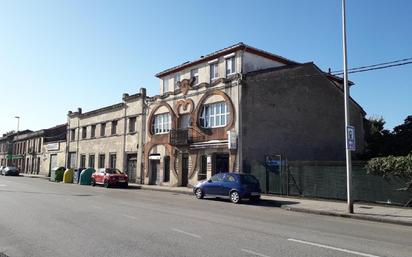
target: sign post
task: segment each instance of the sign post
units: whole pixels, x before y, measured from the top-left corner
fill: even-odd
[[[346,34],[346,11],[345,0],[342,0],[342,30],[343,48],[344,82],[344,97],[345,119],[345,127],[346,131],[345,135],[345,139],[346,150],[345,148],[346,156],[346,162],[347,184],[347,198],[348,212],[353,214],[353,203],[351,191],[352,183],[352,170],[351,151],[349,147],[349,122],[350,118],[349,107],[349,88],[348,84],[347,63],[347,57]],[[354,139],[354,128],[352,134]]]

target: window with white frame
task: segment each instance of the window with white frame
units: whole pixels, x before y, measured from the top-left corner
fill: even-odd
[[[171,118],[170,113],[165,113],[163,114],[155,115],[153,121],[153,133],[156,134],[166,133],[170,131],[171,127]]]
[[[226,102],[217,102],[219,103],[215,103],[204,105],[202,111],[200,119],[200,125],[205,128],[209,128],[222,127],[226,126],[228,122],[230,113],[227,105]]]
[[[191,76],[191,79],[193,79],[193,84],[195,85],[199,84],[199,81],[198,68],[194,68],[196,69],[192,69],[190,72]]]
[[[163,94],[166,94],[164,93],[168,92],[169,89],[168,78],[164,78],[163,81]]]
[[[210,66],[210,80],[214,80],[218,78],[219,74],[218,73],[218,64],[216,61],[215,63],[211,63]]]
[[[235,57],[231,57],[226,59],[226,76],[234,74],[236,72],[235,67]]]
[[[174,79],[174,88],[175,90],[178,89],[178,84],[180,81],[180,74],[178,73],[176,73]]]

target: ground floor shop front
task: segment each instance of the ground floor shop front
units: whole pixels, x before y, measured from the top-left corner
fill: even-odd
[[[238,171],[238,167],[236,158],[237,154],[237,150],[228,150],[226,142],[222,142],[211,145],[205,145],[199,144],[182,147],[174,147],[168,144],[160,144],[152,146],[145,155],[144,172],[144,184],[156,185],[192,187],[200,181],[207,179],[217,173],[226,172],[233,172]]]

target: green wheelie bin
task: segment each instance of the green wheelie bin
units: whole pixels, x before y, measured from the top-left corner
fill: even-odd
[[[61,182],[63,180],[63,176],[64,172],[66,169],[65,167],[56,167],[51,170],[50,179],[50,181],[55,182]]]
[[[95,172],[95,169],[91,168],[88,168],[81,171],[80,176],[80,185],[90,185],[91,183],[91,177],[94,172]]]

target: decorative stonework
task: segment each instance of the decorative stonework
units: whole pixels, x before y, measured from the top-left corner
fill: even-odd
[[[194,81],[194,78],[189,79],[191,80],[187,79],[184,79],[180,82],[178,82],[179,88],[184,96],[186,96],[189,90],[192,89],[192,85]]]

